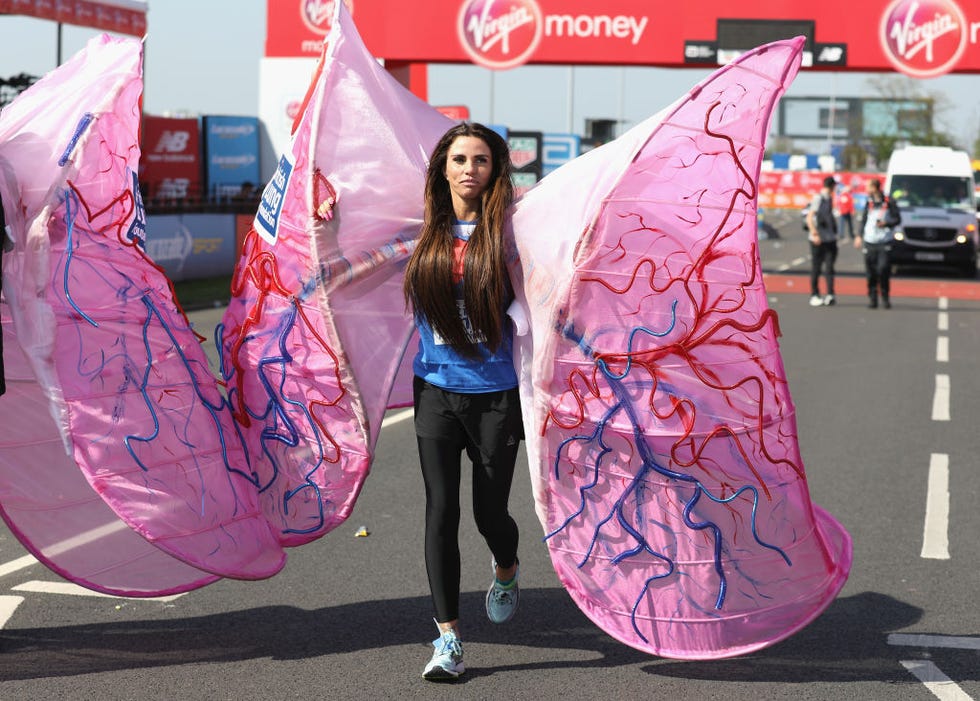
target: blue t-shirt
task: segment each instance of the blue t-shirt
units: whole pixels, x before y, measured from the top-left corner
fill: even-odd
[[[480,358],[469,358],[460,355],[433,331],[425,318],[416,313],[415,318],[420,337],[419,346],[413,365],[414,374],[433,385],[449,391],[461,393],[481,393],[516,388],[518,382],[513,363],[513,337],[511,324],[505,322],[498,349],[493,353],[478,339],[474,339],[465,309],[462,281],[463,264],[467,243],[476,226],[476,222],[457,222],[453,229],[455,241],[454,258],[454,292],[457,308],[470,337],[476,343]]]

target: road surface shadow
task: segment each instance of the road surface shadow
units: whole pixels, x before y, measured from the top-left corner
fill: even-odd
[[[682,662],[669,660],[660,660],[645,667],[647,671],[662,676],[692,679],[737,682],[848,682],[867,681],[890,682],[907,684],[911,678],[898,660],[919,657],[919,650],[888,645],[888,634],[911,626],[921,618],[922,609],[877,592],[864,592],[853,596],[836,599],[818,619],[797,634],[767,649],[742,657],[711,661]]]
[[[196,617],[0,630],[0,681],[60,677],[155,667],[268,658],[281,660],[300,659],[426,642],[433,636],[429,619],[430,603],[427,596],[326,607],[311,611],[289,606],[269,606]],[[466,640],[471,643],[512,644],[543,649],[580,650],[596,653],[587,660],[529,660],[518,665],[484,666],[466,674],[471,678],[518,669],[605,668],[638,664],[650,675],[730,681],[908,681],[907,673],[896,661],[901,654],[887,644],[887,633],[905,628],[919,620],[922,610],[884,595],[869,592],[836,600],[821,617],[788,640],[763,651],[741,658],[704,662],[686,662],[654,658],[612,639],[587,619],[561,588],[522,589],[521,611],[515,623],[501,628],[476,617],[467,621]],[[466,592],[461,603],[464,611],[482,610],[482,592]]]

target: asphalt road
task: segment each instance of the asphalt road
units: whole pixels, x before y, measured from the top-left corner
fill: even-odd
[[[809,308],[807,302],[805,241],[788,222],[783,237],[759,242],[772,306],[779,314],[783,360],[796,407],[800,443],[814,501],[839,518],[855,539],[855,566],[841,595],[820,618],[790,639],[750,656],[714,662],[683,662],[647,656],[608,638],[577,610],[554,576],[533,510],[526,460],[520,461],[511,507],[522,528],[522,604],[517,618],[508,626],[492,626],[481,613],[490,560],[468,515],[463,519],[463,629],[468,671],[460,684],[434,685],[418,678],[434,637],[421,554],[421,490],[411,422],[394,411],[380,439],[375,467],[348,522],[315,543],[294,549],[283,573],[262,582],[223,581],[168,601],[105,598],[81,590],[51,591],[60,578],[36,563],[0,575],[0,672],[0,699],[489,699],[822,699],[863,700],[980,698],[980,573],[979,380],[975,354],[980,345],[980,303],[973,294],[979,284],[929,272],[901,276],[901,281],[924,282],[935,293],[895,294],[893,310],[868,310],[860,291],[860,257],[856,251],[842,251],[840,272],[859,283],[857,294],[842,294],[836,307]],[[24,549],[0,527],[0,568],[24,555]],[[222,310],[192,313],[197,329],[207,332]],[[948,519],[943,520],[943,473],[948,466]],[[371,535],[354,536],[363,525]]]

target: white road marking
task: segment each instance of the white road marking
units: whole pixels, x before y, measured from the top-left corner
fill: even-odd
[[[948,312],[943,311],[938,313],[937,326],[938,331],[947,331],[949,328],[949,317]]]
[[[893,633],[888,635],[887,641],[889,645],[931,648],[948,648],[957,649],[980,650],[980,637],[951,636],[924,634],[909,634]]]
[[[48,557],[54,557],[79,547],[83,546],[107,536],[112,533],[126,529],[128,526],[123,520],[117,520],[89,530],[78,535],[60,542],[49,548],[45,549],[45,555]]]
[[[12,616],[17,607],[24,601],[24,598],[19,596],[0,596],[0,629],[2,629]]]
[[[392,425],[413,417],[414,413],[414,409],[407,409],[405,410],[387,417],[381,423],[382,428]]]
[[[954,682],[948,677],[931,661],[915,660],[904,660],[900,663],[912,674],[921,681],[934,696],[942,701],[972,701],[972,697],[967,694]]]
[[[938,308],[941,310],[948,310],[948,298],[944,297],[938,297]]]
[[[55,544],[44,550],[47,557],[54,557],[79,547],[83,546],[100,539],[112,533],[128,528],[127,524],[120,520],[100,526]],[[38,563],[38,559],[30,554],[0,565],[0,577],[4,576]]]
[[[7,575],[38,563],[38,561],[33,555],[26,555],[4,564],[0,565],[0,577]]]
[[[948,527],[949,511],[949,455],[933,453],[930,458],[922,550],[920,557],[932,559],[949,559]]]
[[[797,257],[789,262],[781,264],[777,268],[777,272],[784,272],[803,265],[808,262],[809,258],[807,257]]]
[[[949,337],[945,336],[937,336],[936,353],[936,361],[938,362],[945,363],[949,361]]]
[[[104,537],[114,532],[128,528],[127,524],[120,519],[75,536],[45,549],[45,554],[52,557],[56,556]],[[31,555],[26,555],[9,562],[0,564],[0,577],[7,575],[38,563],[38,559]],[[382,428],[395,424],[413,417],[413,409],[407,409],[384,418]]]
[[[33,581],[29,581],[13,587],[12,591],[79,596],[128,599],[130,597],[120,597],[91,590],[69,582]],[[155,597],[133,597],[141,600],[169,602],[183,596],[183,594]]]
[[[950,410],[949,406],[950,398],[950,382],[949,375],[943,374],[937,374],[935,377],[935,388],[932,411],[932,420],[937,421],[950,421]]]
[[[45,554],[53,557],[101,538],[114,532],[128,527],[123,521],[119,520],[93,529],[56,544],[45,550]],[[0,565],[0,577],[22,570],[39,562],[33,555],[25,555]],[[391,415],[383,419],[382,428],[404,421],[413,417],[413,409],[408,409]]]

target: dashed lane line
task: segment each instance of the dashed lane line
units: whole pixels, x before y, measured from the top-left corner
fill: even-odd
[[[947,454],[934,453],[930,455],[925,518],[921,558],[949,559],[948,527],[949,513],[949,458]],[[940,670],[934,662],[927,660],[901,660],[903,667],[919,680],[934,696],[942,701],[974,701],[956,683]],[[892,645],[928,648],[948,648],[980,650],[980,638],[915,634],[889,634],[888,644]],[[932,415],[934,421],[949,421],[949,375],[937,374]],[[949,338],[941,334],[937,339],[936,352],[936,361],[940,363],[949,362]],[[937,322],[939,332],[948,330],[948,313],[940,310]],[[938,302],[939,310],[948,309],[948,298],[940,297]]]
[[[935,387],[932,410],[932,421],[950,421],[950,379],[948,374],[937,374],[935,377]]]
[[[949,511],[949,457],[945,454],[933,453],[930,458],[922,548],[920,557],[930,559],[949,559],[948,527]]]

